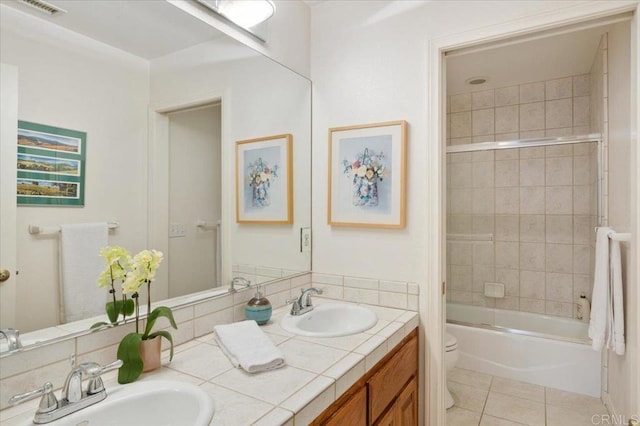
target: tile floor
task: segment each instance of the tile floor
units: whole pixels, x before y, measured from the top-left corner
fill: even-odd
[[[448,385],[455,402],[454,406],[447,410],[447,426],[523,426],[582,426],[594,424],[591,416],[607,413],[606,409],[599,399],[587,396],[546,387],[511,380],[463,369],[455,368],[448,377]]]

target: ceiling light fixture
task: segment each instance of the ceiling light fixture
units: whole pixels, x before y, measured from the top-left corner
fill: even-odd
[[[196,0],[200,3],[239,26],[245,29],[249,29],[267,20],[273,16],[275,12],[275,4],[270,0]]]

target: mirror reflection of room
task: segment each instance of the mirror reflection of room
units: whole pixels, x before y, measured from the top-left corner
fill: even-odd
[[[233,277],[241,276],[255,284],[310,270],[311,252],[300,252],[300,229],[310,227],[310,81],[167,2],[62,2],[67,14],[45,18],[38,11],[17,2],[2,3],[1,60],[18,67],[18,120],[86,133],[86,156],[82,171],[85,180],[83,205],[74,207],[23,205],[14,206],[15,223],[5,223],[10,214],[3,213],[3,226],[16,228],[16,284],[12,294],[3,289],[1,329],[17,328],[26,346],[90,328],[97,313],[103,315],[108,289],[98,288],[97,277],[105,265],[97,247],[120,246],[133,255],[147,248],[162,251],[164,258],[151,287],[153,303],[187,297],[203,298],[226,293]],[[293,134],[295,223],[284,226],[235,224],[234,141],[284,133]],[[78,250],[86,260],[74,264],[94,263],[95,287],[81,299],[106,299],[72,319],[64,314],[65,308],[60,228],[65,224],[109,223],[108,228],[91,250]],[[170,21],[175,27],[171,34],[158,25],[119,40],[109,26],[90,25],[92,18],[103,24],[135,20],[141,13],[149,22]],[[29,226],[45,232],[29,233]],[[264,253],[265,243],[274,249]]]

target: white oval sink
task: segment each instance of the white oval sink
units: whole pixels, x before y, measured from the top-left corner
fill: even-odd
[[[317,306],[311,311],[301,315],[293,316],[290,313],[281,320],[281,327],[285,330],[298,335],[314,337],[337,337],[355,334],[363,332],[373,327],[377,322],[377,315],[370,309],[360,306],[341,303],[326,303]]]
[[[148,380],[111,388],[107,387],[107,399],[48,424],[54,426],[95,426],[126,425],[147,426],[172,425],[176,426],[193,425],[209,425],[214,413],[214,404],[211,396],[198,386],[190,383],[174,381]]]

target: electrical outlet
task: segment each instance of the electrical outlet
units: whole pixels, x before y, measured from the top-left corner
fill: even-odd
[[[169,238],[184,237],[186,236],[186,224],[182,223],[170,223],[169,230]]]
[[[300,240],[301,248],[301,252],[310,252],[311,250],[311,228],[309,227],[304,227],[306,228],[301,228],[301,242]]]

